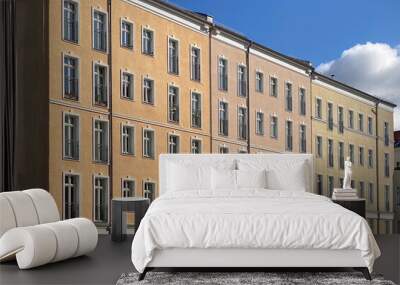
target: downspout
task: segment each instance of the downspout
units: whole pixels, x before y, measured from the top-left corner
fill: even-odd
[[[375,151],[376,159],[376,190],[377,210],[377,233],[378,235],[380,231],[379,226],[380,217],[379,190],[380,183],[379,176],[379,156],[378,152],[379,146],[379,135],[378,112],[378,108],[379,102],[375,102],[375,115],[376,119],[375,122],[376,142],[376,153]]]
[[[252,45],[252,43],[254,42],[250,41],[247,46],[246,51],[246,65],[247,69],[246,76],[247,83],[246,90],[247,95],[246,99],[247,111],[247,151],[249,154],[251,150],[250,143],[250,49]]]
[[[108,79],[109,87],[109,92],[108,96],[109,100],[109,151],[108,149],[109,155],[108,169],[109,171],[109,205],[108,209],[109,213],[109,219],[107,228],[109,232],[110,231],[111,211],[112,202],[113,194],[113,126],[112,121],[113,123],[112,110],[112,59],[111,55],[112,53],[111,28],[112,16],[111,12],[112,0],[107,0],[108,24],[108,51],[107,56],[109,75]]]
[[[208,59],[209,61],[209,68],[208,72],[209,78],[209,118],[210,147],[210,153],[213,153],[213,127],[212,122],[213,112],[212,87],[212,74],[211,70],[212,60],[212,33],[213,33],[215,29],[214,24],[212,24],[209,28],[209,55]]]

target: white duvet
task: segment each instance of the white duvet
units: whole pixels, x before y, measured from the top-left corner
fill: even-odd
[[[221,191],[215,192],[193,191],[186,191],[166,193],[154,201],[141,222],[132,244],[132,261],[136,269],[141,273],[152,258],[155,249],[176,248],[240,248],[341,249],[359,249],[367,267],[372,271],[374,260],[380,256],[380,251],[365,219],[354,213],[341,207],[325,197],[305,192],[295,191],[284,191],[260,189],[242,189],[238,191]]]

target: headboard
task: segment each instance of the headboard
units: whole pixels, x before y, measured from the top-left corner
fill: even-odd
[[[174,163],[186,165],[211,165],[224,164],[228,165],[232,164],[236,165],[237,160],[266,160],[270,161],[277,160],[290,160],[292,159],[298,161],[304,160],[308,167],[308,183],[307,192],[313,192],[313,179],[314,175],[313,162],[313,154],[161,154],[159,158],[159,195],[163,194],[167,191],[165,186],[168,182],[168,167],[169,163]]]

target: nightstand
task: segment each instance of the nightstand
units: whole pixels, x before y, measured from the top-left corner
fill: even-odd
[[[365,218],[366,212],[366,200],[361,198],[357,198],[357,199],[348,200],[332,199],[333,202],[338,204],[347,209],[356,213],[362,217]]]

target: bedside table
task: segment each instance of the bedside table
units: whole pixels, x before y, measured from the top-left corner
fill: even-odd
[[[358,199],[346,200],[332,199],[333,202],[338,204],[347,209],[356,213],[362,217],[365,218],[366,212],[366,200],[361,198],[356,198]]]

